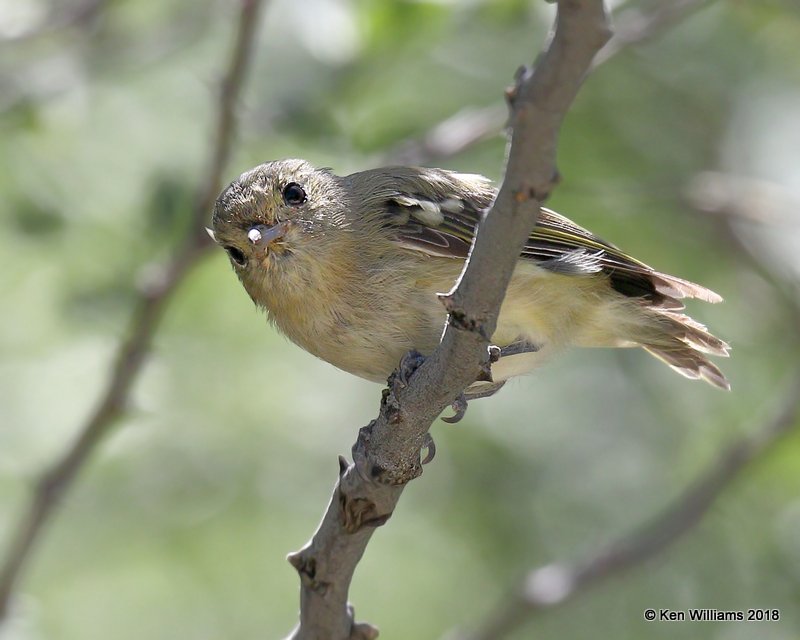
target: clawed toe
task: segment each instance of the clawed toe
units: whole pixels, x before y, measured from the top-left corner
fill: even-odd
[[[425,356],[415,350],[412,350],[404,354],[395,372],[397,379],[403,386],[407,386],[408,382],[413,374],[425,360]]]
[[[435,443],[430,433],[426,433],[425,438],[421,450],[426,450],[426,456],[421,460],[421,464],[425,465],[429,463],[434,459],[436,452],[436,448]]]
[[[459,422],[466,414],[468,407],[468,402],[466,396],[462,393],[455,399],[451,405],[454,412],[454,415],[447,417],[441,417],[442,421],[452,424]]]

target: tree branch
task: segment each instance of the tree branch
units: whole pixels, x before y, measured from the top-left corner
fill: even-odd
[[[800,427],[800,371],[797,371],[779,411],[774,418],[750,435],[733,443],[720,456],[672,505],[668,506],[638,531],[598,550],[585,560],[576,564],[554,563],[530,571],[518,586],[474,633],[446,635],[449,640],[501,640],[525,624],[535,613],[550,609],[574,599],[590,587],[616,576],[653,558],[675,542],[701,520],[721,494],[749,464],[763,455],[794,428]]]
[[[6,618],[13,593],[21,573],[65,492],[71,487],[79,471],[125,409],[133,385],[139,375],[151,347],[151,342],[168,303],[179,286],[210,245],[201,229],[221,187],[221,175],[229,157],[235,131],[235,108],[240,95],[255,39],[257,20],[263,0],[242,0],[233,51],[220,87],[215,124],[207,169],[191,212],[190,230],[171,262],[143,287],[132,317],[128,337],[118,349],[107,387],[94,411],[71,446],[39,479],[24,514],[19,521],[0,565],[0,622]]]
[[[355,623],[346,599],[353,573],[376,526],[389,519],[406,483],[421,474],[420,451],[433,420],[488,367],[488,342],[495,329],[499,308],[525,240],[535,224],[541,202],[546,199],[558,180],[555,162],[558,130],[595,56],[611,35],[602,0],[562,0],[559,4],[554,36],[535,71],[523,67],[517,75],[515,87],[508,92],[511,115],[511,139],[505,178],[493,206],[482,221],[465,267],[454,289],[442,298],[449,316],[440,346],[426,360],[410,353],[389,380],[389,388],[384,391],[379,417],[361,430],[353,451],[353,465],[340,460],[340,476],[321,524],[311,541],[301,550],[288,557],[302,578],[300,623],[291,636],[297,640],[376,638],[377,630],[369,625]]]

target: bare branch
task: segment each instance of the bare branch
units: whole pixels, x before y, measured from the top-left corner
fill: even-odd
[[[798,370],[774,417],[752,433],[732,443],[680,497],[657,514],[640,530],[597,551],[584,561],[573,565],[555,563],[530,571],[511,596],[506,599],[473,634],[447,634],[448,640],[497,640],[506,637],[523,625],[535,614],[570,601],[591,587],[653,558],[691,530],[707,513],[724,490],[731,486],[748,465],[765,455],[794,429],[800,429],[800,370]],[[688,202],[699,214],[708,216],[717,225],[718,237],[727,243],[735,254],[772,285],[791,315],[791,325],[800,329],[800,303],[797,297],[797,282],[786,278],[765,261],[764,255],[755,253],[737,231],[736,222],[775,221],[780,211],[791,210],[794,203],[788,194],[772,183],[714,172],[706,172],[695,177],[685,192]],[[799,329],[793,333],[797,340]]]
[[[169,300],[210,244],[202,231],[202,224],[209,213],[221,186],[221,175],[228,158],[234,137],[236,104],[240,95],[255,39],[255,32],[263,0],[243,0],[232,54],[222,81],[218,99],[217,113],[207,170],[201,184],[191,214],[190,230],[171,262],[143,287],[131,323],[128,337],[119,347],[106,389],[100,399],[94,412],[64,455],[42,474],[24,514],[13,531],[10,542],[0,566],[0,622],[7,616],[11,598],[21,572],[65,492],[69,489],[90,455],[124,411],[133,385],[139,375],[150,349],[152,340]]]
[[[510,635],[528,621],[534,614],[571,601],[594,585],[616,576],[653,558],[689,531],[701,520],[724,490],[729,487],[749,464],[762,456],[795,428],[800,428],[800,371],[797,371],[778,413],[750,436],[744,437],[730,445],[701,477],[689,486],[677,500],[658,514],[640,530],[597,551],[584,561],[575,564],[555,563],[530,571],[519,585],[476,632],[463,634],[448,634],[448,640],[499,640]]]
[[[410,353],[390,378],[378,418],[362,429],[353,448],[354,464],[341,460],[340,477],[320,527],[306,547],[288,558],[301,575],[301,621],[291,638],[344,640],[357,637],[355,632],[377,635],[375,628],[355,624],[346,600],[350,581],[375,527],[389,519],[406,483],[421,474],[420,453],[433,420],[488,366],[488,340],[494,331],[499,309],[524,241],[535,224],[541,202],[546,199],[558,180],[555,162],[558,130],[597,52],[611,36],[602,0],[563,0],[559,3],[554,36],[535,71],[522,68],[508,97],[511,108],[511,140],[504,182],[492,207],[481,223],[465,267],[454,290],[442,298],[448,311],[448,322],[440,345],[428,359]]]
[[[384,162],[392,164],[426,164],[432,161],[454,156],[479,143],[499,135],[507,116],[507,111],[495,104],[486,107],[463,109],[435,125],[422,135],[401,142],[384,154]],[[645,14],[637,7],[624,8],[615,19],[615,33],[595,58],[592,64],[592,70],[609,61],[628,48],[640,45],[657,38],[670,28],[713,0],[663,0],[654,10]]]
[[[434,159],[452,157],[483,141],[498,136],[508,115],[508,110],[498,103],[482,108],[465,108],[435,125],[419,137],[404,140],[384,154],[384,164],[415,165],[423,164]]]

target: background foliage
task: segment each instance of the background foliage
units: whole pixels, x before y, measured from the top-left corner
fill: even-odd
[[[489,400],[474,403],[462,424],[433,426],[439,454],[407,492],[392,522],[378,533],[359,568],[351,595],[359,617],[377,623],[387,638],[428,638],[477,621],[527,567],[581,556],[650,518],[707,466],[723,445],[768,417],[800,352],[797,322],[773,283],[727,244],[713,215],[698,212],[698,204],[731,200],[725,211],[745,215],[734,227],[770,268],[789,279],[800,276],[800,66],[800,13],[793,1],[710,2],[655,41],[626,51],[591,76],[566,123],[559,152],[563,182],[550,205],[660,269],[706,284],[727,298],[722,306],[693,305],[690,312],[734,345],[733,358],[723,364],[734,386],[730,395],[684,380],[640,352],[581,351],[569,354]],[[276,334],[249,302],[220,250],[200,264],[172,302],[126,416],[86,469],[31,566],[2,640],[279,637],[296,622],[297,580],[284,555],[302,545],[318,521],[336,474],[336,454],[348,452],[357,428],[376,415],[380,389],[317,361]],[[6,537],[38,471],[70,442],[103,387],[113,349],[125,331],[136,286],[186,232],[187,213],[208,146],[214,86],[229,47],[235,6],[222,0],[108,1],[0,0],[0,292],[0,541]],[[393,147],[460,110],[498,104],[515,68],[541,47],[553,9],[539,1],[274,0],[266,13],[250,82],[240,107],[241,135],[227,178],[270,158],[303,157],[344,174],[380,163]],[[800,629],[800,438],[796,434],[739,479],[692,534],[656,560],[533,623],[518,637],[556,638],[797,638]],[[646,608],[780,608],[782,620],[770,623],[645,623],[641,612]],[[429,163],[499,178],[505,142],[499,134],[455,156]],[[628,2],[623,9],[645,11],[653,4]]]

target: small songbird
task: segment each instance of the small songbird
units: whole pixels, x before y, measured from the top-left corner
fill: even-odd
[[[212,238],[223,247],[248,294],[282,332],[305,350],[341,369],[371,381],[384,382],[408,350],[431,354],[442,335],[445,313],[436,293],[450,291],[462,268],[479,220],[497,193],[485,177],[437,169],[399,166],[368,170],[342,177],[298,159],[268,162],[242,174],[221,193],[214,209]],[[509,378],[528,372],[565,347],[641,347],[688,378],[701,379],[726,390],[730,383],[706,355],[728,356],[728,345],[682,312],[682,298],[696,298],[716,304],[722,298],[705,287],[656,271],[552,210],[542,208],[536,225],[523,250],[503,302],[492,344],[499,347],[500,359],[492,365],[493,383],[477,382],[467,390],[467,398],[492,394]]]

